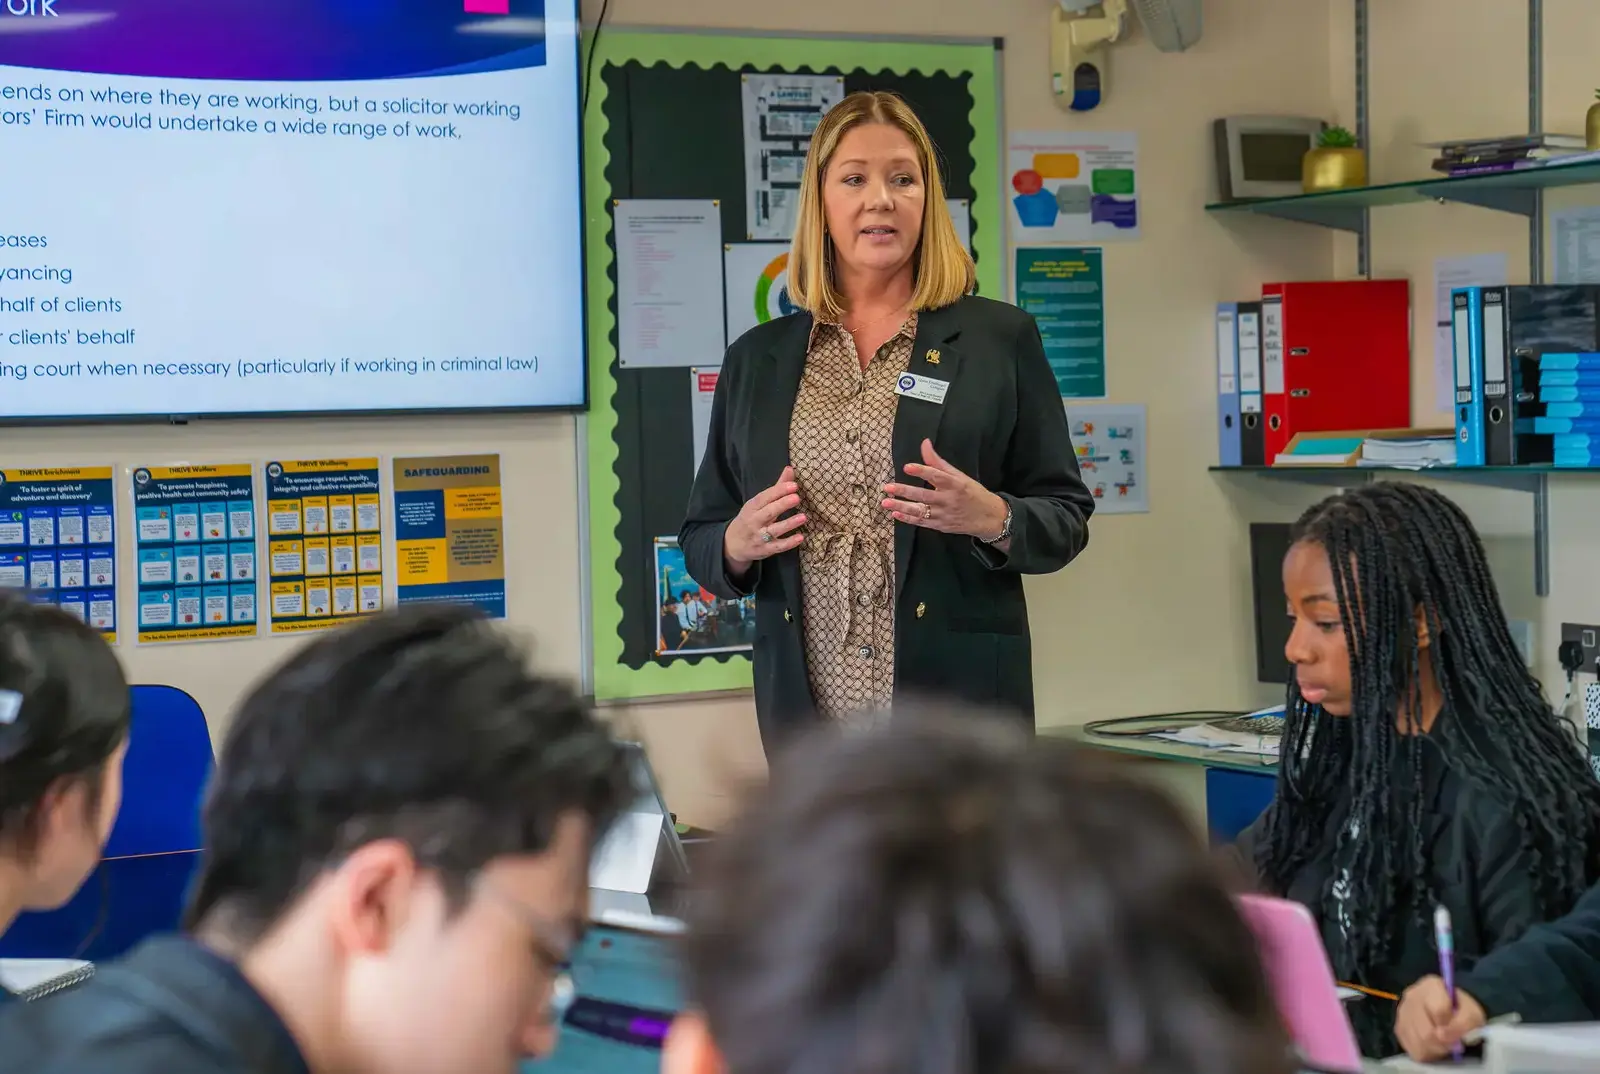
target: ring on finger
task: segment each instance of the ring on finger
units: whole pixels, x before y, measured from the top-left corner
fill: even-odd
[[[773,539],[772,534],[766,528],[762,528],[758,535],[760,540],[763,544],[770,543]]]
[[[922,517],[924,521],[930,520],[933,512],[933,508],[931,504],[923,503]]]

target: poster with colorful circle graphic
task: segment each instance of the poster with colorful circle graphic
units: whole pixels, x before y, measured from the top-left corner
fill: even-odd
[[[789,243],[726,243],[724,252],[725,307],[729,345],[750,328],[798,311],[789,296],[787,271],[789,255]]]

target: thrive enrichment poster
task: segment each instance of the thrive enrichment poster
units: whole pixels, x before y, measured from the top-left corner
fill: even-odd
[[[265,469],[267,505],[271,633],[288,633],[321,629],[358,615],[376,613],[383,607],[380,461],[368,458],[268,462]]]
[[[137,641],[141,644],[205,641],[254,637],[257,633],[257,539],[252,466],[248,464],[221,465],[138,466],[131,471],[138,563]]]
[[[113,467],[0,469],[0,588],[26,589],[36,602],[53,604],[89,623],[111,642],[116,642],[118,625],[116,602],[116,538]]]
[[[506,617],[506,589],[500,465],[498,454],[464,456],[397,458],[393,460],[397,586],[397,603],[443,602],[475,605],[492,618]]]

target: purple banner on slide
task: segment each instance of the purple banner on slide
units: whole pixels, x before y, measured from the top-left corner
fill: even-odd
[[[256,81],[334,81],[413,77],[544,66],[546,0],[0,0],[0,65],[112,75]],[[575,24],[574,0],[550,0],[569,29]]]

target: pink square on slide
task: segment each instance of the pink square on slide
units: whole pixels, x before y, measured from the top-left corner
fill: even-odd
[[[464,0],[464,12],[471,14],[510,15],[510,0]]]

